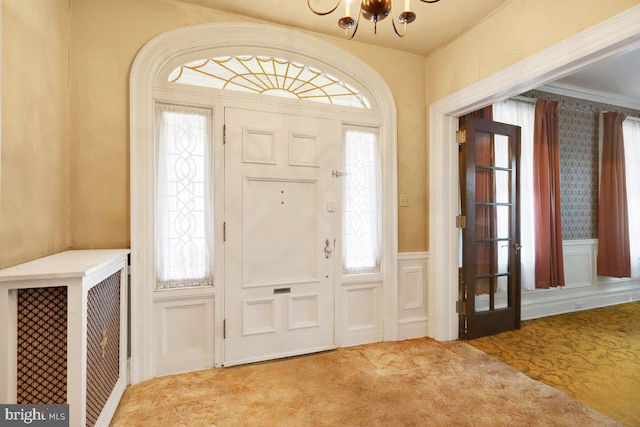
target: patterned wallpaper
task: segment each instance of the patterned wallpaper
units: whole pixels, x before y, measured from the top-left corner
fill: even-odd
[[[622,112],[633,116],[640,117],[640,111],[533,90],[521,95],[526,97],[547,99],[558,101],[560,152],[560,171],[563,239],[567,240],[588,239],[596,239],[598,232],[598,134],[599,112],[604,111],[611,111]]]

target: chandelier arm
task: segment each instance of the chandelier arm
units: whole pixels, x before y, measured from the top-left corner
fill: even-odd
[[[313,8],[311,4],[311,0],[307,0],[307,4],[309,9],[314,13],[322,16],[327,15],[335,11],[338,7],[341,1],[342,0],[337,0],[334,6],[328,11],[324,12],[318,11]],[[425,0],[420,0],[423,1]]]
[[[400,37],[404,37],[407,31],[407,25],[415,20],[416,16],[414,12],[408,11],[404,11],[396,17],[393,10],[393,3],[391,3],[391,19],[393,28],[395,33]],[[402,24],[403,28],[402,33],[399,32],[396,24],[396,20],[398,24]]]
[[[396,34],[400,37],[404,37],[405,33],[406,35],[407,28],[407,24],[406,22],[402,23],[403,27],[403,29],[402,33],[399,32],[396,25],[396,19],[392,17],[392,20],[393,28]]]
[[[349,28],[345,28],[345,37],[347,40],[351,40],[355,36],[358,29],[361,15],[361,12],[359,12],[358,15],[354,28],[353,32],[349,37],[348,32]]]

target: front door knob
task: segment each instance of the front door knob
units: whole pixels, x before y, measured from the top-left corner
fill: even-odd
[[[334,249],[330,246],[330,242],[328,238],[325,243],[324,252],[325,253],[325,257],[328,259],[331,254],[332,254],[333,250]]]

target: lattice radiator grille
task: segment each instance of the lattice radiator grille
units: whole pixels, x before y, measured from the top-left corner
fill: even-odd
[[[115,386],[120,374],[119,370],[120,336],[120,286],[121,274],[117,272],[90,289],[88,293],[87,318],[87,413],[86,426],[94,426],[103,408]]]
[[[17,341],[17,404],[62,404],[67,403],[67,287],[45,287],[18,290]]]

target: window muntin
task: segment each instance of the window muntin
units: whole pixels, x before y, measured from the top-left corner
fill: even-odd
[[[156,290],[213,285],[213,239],[212,226],[213,216],[211,144],[211,110],[167,105],[158,105],[156,111],[157,135],[156,220]]]
[[[349,127],[344,129],[345,159],[345,170],[346,174],[343,178],[343,231],[342,250],[343,274],[347,275],[351,274],[380,273],[382,240],[381,169],[380,160],[378,130],[364,127]]]
[[[275,96],[364,109],[372,109],[368,99],[354,87],[329,74],[309,66],[284,59],[262,56],[224,56],[192,61],[176,68],[168,75],[168,81],[183,84]]]

